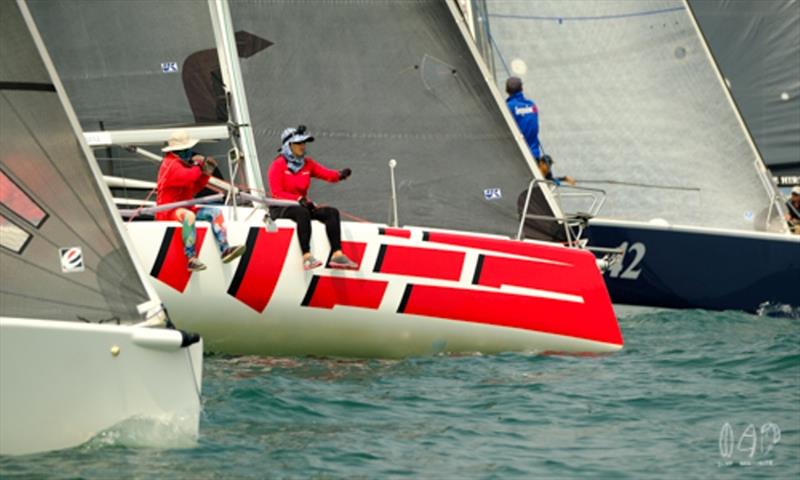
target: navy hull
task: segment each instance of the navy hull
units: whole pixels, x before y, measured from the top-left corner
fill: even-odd
[[[605,273],[605,278],[613,303],[672,308],[697,308],[717,310],[733,309],[756,312],[762,303],[800,306],[800,236],[710,230],[688,227],[674,227],[602,220],[591,222],[587,234],[590,246],[603,247],[622,247],[626,252],[623,261]]]

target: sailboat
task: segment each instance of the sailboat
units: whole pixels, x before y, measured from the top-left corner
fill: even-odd
[[[75,116],[24,1],[0,0],[0,184],[0,422],[0,455],[18,455],[74,447],[129,420],[142,425],[168,425],[183,445],[195,441],[198,433],[202,363],[202,342],[196,335],[162,327],[169,322],[157,293],[144,279],[144,273],[133,257],[130,241],[113,206]]]
[[[127,225],[139,255],[176,324],[202,333],[209,350],[237,354],[399,357],[445,353],[517,351],[591,353],[615,352],[624,343],[594,255],[561,245],[509,239],[518,230],[517,196],[536,174],[529,154],[509,127],[511,119],[468,38],[466,28],[451,2],[378,2],[361,4],[316,2],[228,2],[211,0],[205,14],[193,3],[169,2],[141,23],[137,5],[70,3],[71,14],[83,19],[66,29],[58,21],[58,12],[40,5],[34,14],[47,27],[44,39],[60,53],[53,55],[79,105],[85,130],[103,123],[111,140],[147,124],[127,121],[109,128],[114,109],[126,109],[122,119],[147,119],[162,126],[183,119],[192,133],[200,123],[193,113],[198,100],[181,86],[179,76],[154,69],[159,63],[183,64],[182,59],[217,45],[221,76],[229,92],[228,110],[236,148],[230,158],[244,157],[243,176],[232,181],[255,197],[265,197],[262,173],[272,158],[259,158],[257,152],[275,152],[283,128],[305,123],[316,137],[311,155],[328,165],[354,169],[350,186],[313,186],[312,197],[319,203],[336,205],[350,221],[342,222],[343,249],[358,265],[356,272],[322,268],[304,273],[293,222],[286,220],[264,223],[263,208],[224,206],[230,241],[247,244],[247,254],[229,265],[221,264],[206,225],[199,223],[198,254],[209,270],[189,274],[180,244],[180,225],[167,222],[132,222]],[[87,36],[77,25],[93,25],[91,43],[106,46],[96,54],[115,65],[114,74],[95,74],[71,60],[77,48],[71,38]],[[116,17],[127,19],[132,28],[124,48],[134,45],[151,54],[146,66],[118,60],[121,38],[101,20]],[[239,61],[233,30],[256,36],[266,48]],[[331,253],[321,225],[313,225],[312,252],[323,260]],[[171,31],[177,39],[185,28],[192,47],[161,42],[157,32]],[[136,89],[158,81],[164,85],[152,98]],[[193,22],[173,24],[182,8]],[[143,77],[130,91],[113,87]],[[286,18],[304,18],[303,29],[295,28]],[[204,32],[216,33],[207,43],[194,41]],[[149,140],[161,147],[166,136]]]
[[[600,214],[589,221],[588,236],[590,245],[624,249],[624,259],[604,274],[614,303],[675,308],[733,309],[755,312],[768,305],[800,305],[796,287],[800,282],[800,237],[790,234],[782,221],[784,206],[700,33],[688,4],[675,0],[582,2],[544,0],[535,2],[481,1],[483,37],[492,47],[496,83],[514,74],[523,78],[527,94],[536,100],[541,112],[543,146],[557,160],[557,169],[576,178],[579,184],[595,186],[607,191],[607,200]],[[565,202],[562,209],[572,211]]]

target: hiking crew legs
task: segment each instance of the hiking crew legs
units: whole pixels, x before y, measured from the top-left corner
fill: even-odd
[[[188,215],[184,212],[192,213],[188,210],[180,209],[176,212],[176,217],[182,222],[182,237],[186,258],[189,259],[197,257],[196,246],[196,228],[195,223],[197,220],[210,222],[212,232],[216,240],[220,252],[224,252],[229,246],[227,239],[227,233],[224,224],[224,217],[219,209],[211,207],[201,207],[194,215]]]
[[[327,237],[329,241],[332,253],[341,250],[341,243],[340,216],[338,210],[332,207],[320,207],[310,211],[306,208],[301,206],[292,206],[288,207],[270,207],[270,214],[273,219],[280,218],[288,218],[293,220],[297,225],[298,238],[303,255],[310,252],[311,224],[311,219],[320,221],[325,224]]]

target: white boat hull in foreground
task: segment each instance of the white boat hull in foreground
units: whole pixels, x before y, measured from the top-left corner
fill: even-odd
[[[199,258],[209,269],[189,274],[182,249],[180,224],[172,222],[134,222],[127,225],[141,260],[176,326],[202,334],[208,350],[232,354],[313,355],[392,358],[442,353],[523,351],[538,352],[602,353],[618,351],[624,344],[605,286],[593,256],[588,252],[548,244],[512,241],[501,237],[411,227],[396,229],[374,224],[342,222],[343,250],[360,266],[355,272],[323,268],[303,272],[300,252],[293,221],[277,220],[278,231],[270,232],[261,221],[261,214],[249,216],[250,210],[241,208],[238,221],[228,221],[230,244],[247,243],[248,253],[229,265],[222,264],[207,223],[198,223]],[[318,258],[326,261],[330,252],[323,225],[313,221],[312,252]]]
[[[196,441],[198,433],[202,360],[202,341],[182,349],[180,331],[128,326],[86,324],[63,321],[0,318],[0,454],[20,455],[79,446],[98,434],[127,420],[140,419],[168,425],[176,435],[190,445]]]

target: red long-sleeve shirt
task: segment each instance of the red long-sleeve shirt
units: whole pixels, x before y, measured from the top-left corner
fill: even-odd
[[[305,157],[305,163],[302,169],[295,173],[288,168],[285,157],[279,154],[273,161],[269,169],[268,176],[270,191],[273,198],[292,200],[298,200],[307,195],[312,177],[321,179],[325,181],[334,183],[340,181],[340,172],[327,168],[318,163],[309,157]]]
[[[201,190],[205,187],[209,180],[209,176],[203,173],[200,166],[187,166],[175,153],[167,152],[160,167],[157,182],[157,193],[156,204],[160,205],[192,199]],[[156,220],[175,220],[175,213],[177,209],[156,212]],[[198,207],[184,207],[196,212]]]

